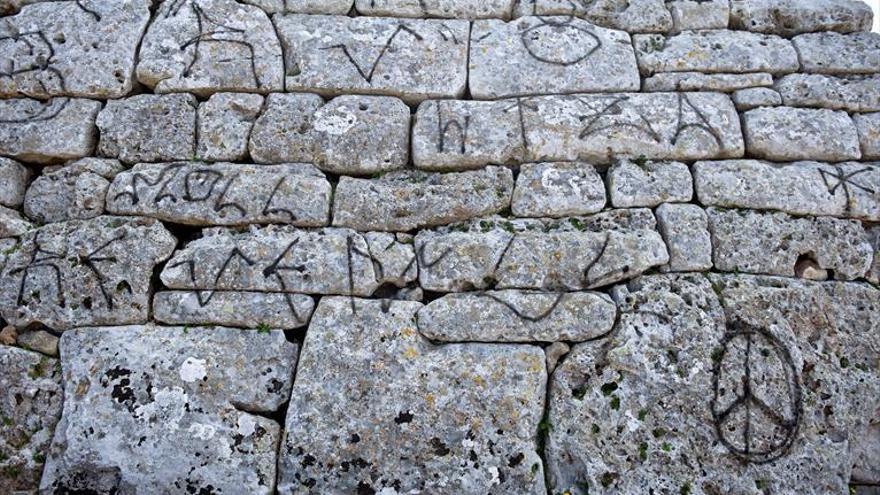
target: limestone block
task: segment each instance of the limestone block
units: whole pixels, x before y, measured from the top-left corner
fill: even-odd
[[[729,23],[730,11],[730,0],[672,0],[667,2],[673,21],[673,32],[710,29],[726,29]]]
[[[22,161],[38,163],[56,163],[62,161],[91,155],[97,142],[96,118],[101,108],[101,103],[93,100],[59,97],[43,101],[23,98],[17,99],[0,99],[0,154]]]
[[[106,193],[115,175],[124,170],[124,166],[116,159],[84,158],[58,167],[47,167],[43,169],[43,174],[35,178],[27,190],[24,200],[24,212],[30,218],[44,224],[69,220],[94,218],[104,213]]]
[[[521,217],[559,217],[597,213],[605,207],[606,201],[605,186],[601,177],[591,164],[583,162],[546,162],[534,164],[524,164],[520,168],[512,198],[511,209],[514,215]]]
[[[672,28],[672,17],[663,0],[599,0],[591,2],[572,2],[565,0],[519,0],[514,2],[513,9],[513,17],[563,15],[580,17],[600,26],[632,32],[666,32]]]
[[[426,18],[474,19],[493,18],[508,19],[511,14],[511,2],[507,0],[437,0],[430,2],[414,0],[355,0],[355,7],[360,15],[414,18]]]
[[[101,156],[117,158],[125,163],[185,160],[194,158],[197,112],[198,102],[192,94],[178,93],[166,95],[154,95],[146,94],[134,96],[126,99],[108,101],[104,109],[98,114],[97,123],[101,136],[97,151]]]
[[[786,107],[761,107],[743,113],[743,130],[745,137],[747,153],[754,158],[763,158],[778,161],[809,160],[841,161],[861,158],[859,140],[853,121],[846,112],[823,109],[809,109]]]
[[[794,37],[792,41],[800,57],[803,72],[827,74],[868,74],[880,72],[880,33],[862,32],[847,34],[842,34],[830,32],[804,34]]]
[[[854,115],[853,118],[857,131],[863,159],[880,159],[880,112],[875,113],[861,114]]]
[[[709,271],[712,267],[712,247],[711,238],[708,228],[708,221],[705,211],[697,205],[666,203],[657,207],[655,211],[659,230],[666,244],[669,254],[669,263],[660,269],[667,271]]]
[[[216,93],[198,106],[197,133],[198,138],[196,156],[200,159],[210,161],[241,161],[247,159],[247,149],[248,141],[254,122],[262,109],[264,99],[261,95],[242,93]]]
[[[773,78],[771,74],[764,72],[737,74],[706,74],[699,72],[660,72],[644,79],[642,90],[646,92],[667,91],[715,91],[728,93],[745,88],[769,86],[773,85]]]
[[[790,74],[781,78],[774,87],[781,95],[785,105],[795,107],[813,107],[845,110],[851,112],[869,112],[880,111],[880,75],[870,76],[849,76],[839,77],[816,74]]]
[[[734,92],[732,98],[737,110],[741,111],[745,111],[764,106],[777,106],[782,105],[782,96],[775,90],[768,88],[745,88]]]
[[[30,169],[13,160],[5,158],[0,158],[0,205],[12,208],[20,207],[24,201],[25,194],[31,175]]]
[[[834,31],[844,33],[859,31],[870,31],[873,15],[871,8],[860,0],[731,0],[731,28],[790,36],[797,34],[818,31]]]
[[[607,171],[607,178],[610,202],[616,208],[643,207],[653,207],[662,203],[681,202],[690,202],[693,192],[693,185],[690,171],[686,165],[680,162],[668,162],[619,160]]]
[[[293,329],[306,326],[316,304],[313,298],[304,294],[227,291],[194,291],[161,291],[156,293],[153,299],[153,314],[156,321],[166,324],[177,325],[215,325],[231,327],[252,328]]]

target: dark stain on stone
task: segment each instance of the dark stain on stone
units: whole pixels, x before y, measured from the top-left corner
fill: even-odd
[[[398,415],[394,420],[395,423],[399,425],[399,424],[410,423],[413,419],[413,415],[408,411],[401,411]]]

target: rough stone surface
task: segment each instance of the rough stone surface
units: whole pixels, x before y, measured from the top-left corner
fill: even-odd
[[[762,210],[777,210],[796,215],[817,215],[854,218],[880,222],[880,164],[849,162],[834,164],[814,162],[797,162],[789,164],[775,164],[754,160],[731,160],[727,161],[696,162],[693,167],[697,196],[703,205],[730,208],[746,208]]]
[[[605,207],[606,201],[605,187],[601,177],[591,164],[583,162],[550,162],[548,163],[525,164],[520,167],[513,193],[511,209],[514,215],[521,217],[560,217],[576,215],[582,215],[599,212]]]
[[[101,108],[101,102],[91,100],[61,97],[43,101],[22,98],[18,99],[0,99],[0,154],[22,161],[40,163],[52,163],[91,155],[97,141],[96,117]]]
[[[253,124],[262,109],[264,99],[261,95],[242,93],[216,93],[199,105],[197,116],[197,133],[198,139],[196,155],[199,159],[215,161],[242,161],[248,157],[247,146]]]
[[[314,113],[323,105],[323,100],[318,95],[301,93],[287,94],[273,93],[267,96],[263,110],[255,122],[250,136],[248,145],[251,158],[258,163],[310,162],[314,156],[313,148],[312,129]]]
[[[867,275],[867,279],[874,284],[880,285],[880,226],[874,226],[867,229],[868,237],[874,250],[874,260],[872,266]]]
[[[640,70],[645,76],[660,72],[678,72],[697,71],[707,73],[724,73],[769,72],[775,74],[794,72],[799,69],[798,55],[790,41],[776,36],[740,31],[714,30],[688,31],[668,37],[661,35],[634,35],[633,40]]]
[[[795,265],[801,258],[812,260],[823,269],[833,270],[834,279],[851,280],[864,277],[871,267],[873,251],[866,232],[859,222],[828,217],[793,217],[784,213],[768,213],[746,210],[724,210],[709,207],[707,211],[713,244],[713,259],[715,268],[720,271],[776,275],[795,277]]]
[[[774,82],[771,74],[764,72],[737,74],[706,74],[699,72],[661,72],[646,78],[642,86],[642,90],[647,92],[664,91],[706,91],[731,92],[745,88],[771,86]]]
[[[87,219],[96,217],[104,213],[106,192],[114,176],[124,169],[123,165],[115,159],[85,158],[67,164],[61,167],[43,168],[43,174],[37,177],[28,188],[24,200],[24,212],[30,218],[41,223],[49,223],[77,219]]]
[[[12,208],[16,208],[22,205],[27,187],[31,174],[28,168],[13,160],[4,158],[0,158],[0,205]]]
[[[331,186],[322,173],[309,164],[253,165],[225,163],[175,162],[164,164],[140,164],[116,176],[107,193],[107,211],[116,214],[149,216],[176,223],[191,225],[231,225],[285,223],[301,226],[325,226],[329,221]]]
[[[453,292],[491,288],[504,289],[580,290],[594,288],[631,278],[653,267],[667,263],[669,258],[652,213],[646,209],[624,209],[589,216],[555,220],[511,220],[489,218],[431,231],[421,231],[414,240],[419,264],[419,279],[421,287],[428,290]]]
[[[500,20],[478,20],[473,23],[470,36],[470,52],[468,68],[468,84],[471,96],[476,99],[489,99],[527,95],[611,91],[638,91],[640,84],[639,75],[629,33],[602,28],[576,17],[553,16],[539,17],[521,17],[508,23]]]
[[[133,88],[133,74],[138,44],[150,18],[150,0],[93,1],[95,0],[41,2],[28,6],[17,15],[3,18],[0,26],[0,96],[27,96],[41,98],[53,96],[74,96],[108,98],[118,98],[130,93]]]
[[[53,357],[58,357],[59,337],[44,330],[25,330],[17,336],[17,345],[25,349],[35,351]]]
[[[104,109],[98,114],[97,123],[101,135],[97,153],[103,156],[117,158],[126,163],[167,161],[193,159],[195,152],[195,142],[197,111],[197,102],[195,96],[188,94],[158,95],[143,94],[122,100],[108,101]]]
[[[23,218],[20,212],[0,205],[0,238],[5,237],[17,237],[23,235],[34,227],[30,222]]]
[[[510,206],[513,183],[513,176],[510,170],[502,167],[488,167],[481,170],[446,174],[417,171],[405,171],[390,173],[376,179],[362,179],[343,177],[336,188],[333,210],[333,225],[364,230],[410,231],[418,228],[441,225],[496,213]]]
[[[305,340],[286,421],[285,436],[281,449],[279,493],[288,494],[313,490],[324,493],[360,492],[385,493],[420,491],[441,494],[498,491],[502,493],[544,494],[543,464],[535,449],[538,424],[541,420],[547,376],[541,348],[527,345],[476,344],[433,346],[417,331],[416,312],[424,306],[416,302],[388,302],[329,297],[320,301]]]
[[[137,69],[137,80],[159,93],[186,91],[205,96],[218,91],[263,92],[283,90],[283,76],[284,68],[280,43],[269,17],[262,9],[230,0],[176,0],[162,2],[141,44]]]
[[[673,32],[710,29],[726,29],[729,23],[730,11],[730,2],[726,0],[673,0],[666,2],[673,19]]]
[[[821,31],[834,31],[844,33],[859,31],[870,31],[873,17],[872,10],[865,2],[858,0],[731,0],[730,22],[733,28],[789,36],[802,33]]]
[[[880,112],[865,114],[857,114],[852,117],[856,127],[860,144],[863,159],[880,159]]]
[[[814,107],[846,110],[850,112],[867,112],[880,111],[880,75],[870,76],[853,76],[839,77],[816,74],[789,74],[780,79],[774,87],[781,95],[785,105],[796,107]]]
[[[412,235],[399,233],[395,234],[383,232],[365,232],[364,237],[368,243],[369,255],[373,260],[374,268],[377,273],[377,279],[384,284],[391,284],[399,287],[403,287],[417,279],[418,273],[418,267],[413,245],[414,240]],[[421,300],[420,296],[412,300]]]
[[[553,161],[588,161],[592,163],[610,163],[620,157],[636,158],[642,155],[657,159],[687,160],[743,156],[743,144],[739,118],[728,96],[715,93],[616,93],[610,94],[543,96],[486,102],[478,101],[428,101],[418,107],[413,128],[413,159],[416,167],[426,169],[454,169],[477,168],[489,164]]]
[[[625,30],[631,32],[665,32],[672,28],[672,17],[663,0],[599,0],[591,2],[572,2],[565,0],[516,0],[514,4],[514,17],[530,16],[566,15],[579,17],[604,27]]]
[[[175,325],[218,325],[230,327],[255,328],[290,329],[300,328],[307,324],[315,305],[314,298],[301,294],[292,294],[226,291],[195,291],[162,291],[155,294],[153,301],[154,318],[161,323]]]
[[[662,203],[683,202],[690,202],[693,192],[693,185],[690,171],[686,165],[680,162],[666,162],[621,160],[613,165],[607,172],[607,178],[610,202],[616,208],[643,207],[653,207]]]
[[[404,22],[389,18],[284,15],[275,17],[274,21],[283,45],[286,71],[285,82],[287,91],[311,91],[326,95],[337,95],[346,92],[398,96],[410,104],[429,98],[461,96],[465,90],[467,75],[468,22],[456,20],[414,20]]]
[[[16,250],[8,256],[0,281],[0,314],[8,322],[20,327],[36,322],[59,330],[75,326],[141,323],[148,320],[150,281],[155,266],[169,257],[176,243],[175,239],[160,223],[151,219],[102,216],[94,219],[50,224],[28,232]]]
[[[452,342],[483,341],[487,342],[580,341],[589,340],[602,336],[610,331],[615,321],[616,309],[612,301],[604,294],[592,292],[549,292],[518,290],[502,290],[471,293],[450,294],[431,302],[418,312],[418,328],[423,335],[435,341]]]
[[[54,429],[60,416],[63,397],[60,369],[57,360],[23,349],[0,345],[0,420],[4,426],[0,430],[0,491],[7,494],[24,493],[37,487]]]
[[[289,12],[293,13],[316,14],[332,14],[345,15],[352,9],[353,0],[243,0],[245,3],[255,5],[261,8],[269,14]]]
[[[281,331],[245,332],[237,329],[130,326],[85,328],[65,333],[60,341],[65,393],[63,414],[56,431],[40,487],[45,492],[141,493],[149,487],[168,487],[170,491],[272,494],[276,483],[275,449],[280,436],[280,424],[252,412],[276,411],[289,397],[298,346],[286,341]]]
[[[683,272],[688,271],[706,271],[712,269],[712,247],[711,238],[708,228],[708,221],[705,211],[697,205],[689,204],[662,204],[656,208],[655,213],[659,230],[666,244],[669,255],[669,263],[660,269],[667,271]]]
[[[853,121],[846,112],[823,109],[809,109],[785,107],[761,107],[743,113],[743,131],[745,138],[747,152],[753,157],[781,161],[804,160],[840,161],[860,158],[859,140]]]
[[[782,96],[774,89],[760,87],[762,88],[746,88],[738,90],[734,92],[732,98],[737,110],[741,111],[745,111],[764,106],[777,106],[782,105]]]
[[[423,17],[436,18],[468,19],[499,18],[505,19],[510,17],[512,3],[508,0],[436,0],[429,2],[414,0],[355,0],[355,9],[362,15],[413,18]],[[347,11],[339,12],[344,15]]]
[[[792,40],[799,54],[803,71],[810,73],[837,74],[867,74],[880,72],[880,34],[863,32],[848,34],[828,33],[814,33],[797,36]]]

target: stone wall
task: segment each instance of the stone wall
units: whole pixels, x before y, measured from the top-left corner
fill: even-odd
[[[880,90],[880,35],[870,33],[871,9],[856,0],[0,0],[0,245],[0,493],[62,494],[682,494],[877,494],[880,490],[880,161]]]

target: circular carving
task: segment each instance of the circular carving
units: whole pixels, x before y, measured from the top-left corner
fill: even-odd
[[[572,24],[573,17],[562,21],[556,21],[540,18],[540,23],[525,30],[521,34],[521,39],[525,48],[532,57],[543,62],[558,65],[572,65],[580,62],[588,57],[600,47],[601,42],[597,36],[585,27]]]

